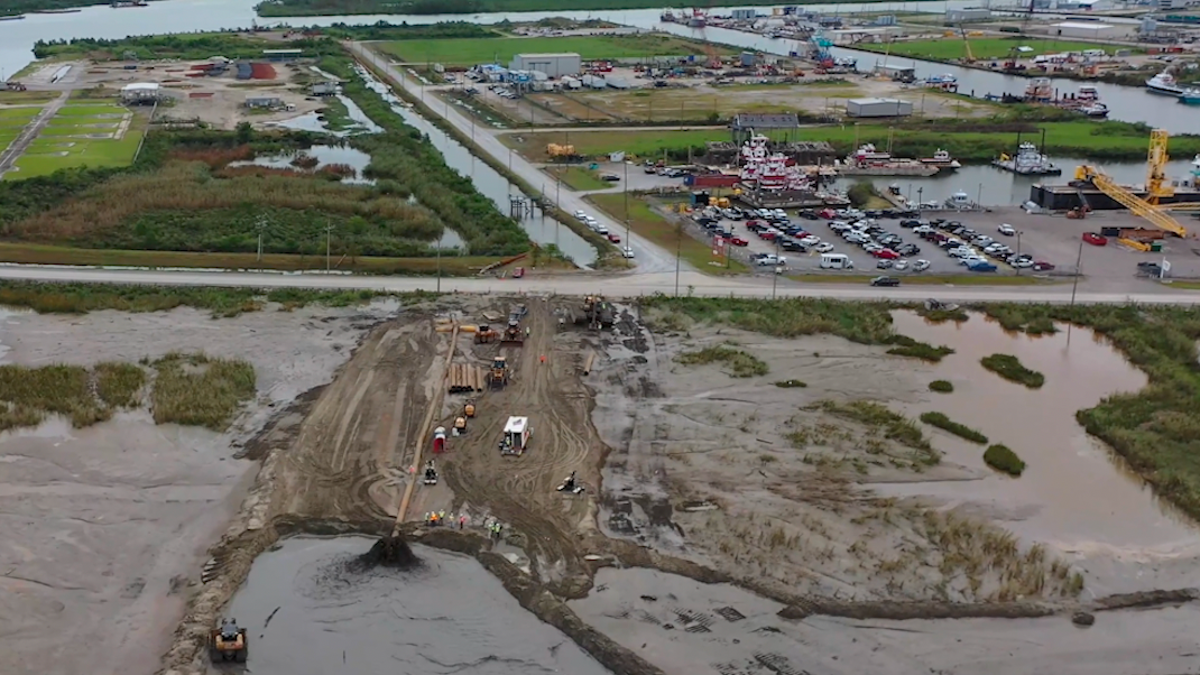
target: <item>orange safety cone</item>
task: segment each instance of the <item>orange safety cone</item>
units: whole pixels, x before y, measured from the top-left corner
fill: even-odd
[[[544,354],[540,356],[540,360],[543,365],[546,361],[546,357]]]

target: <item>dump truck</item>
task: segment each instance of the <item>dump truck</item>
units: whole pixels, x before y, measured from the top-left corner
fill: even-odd
[[[243,663],[247,660],[248,651],[246,630],[238,627],[235,619],[225,619],[219,628],[214,629],[211,634],[210,645],[210,654],[213,662],[231,662]]]
[[[505,356],[496,356],[493,361],[489,377],[489,383],[492,388],[502,388],[508,384],[509,378],[509,373]]]
[[[475,334],[475,344],[481,344],[490,343],[495,341],[499,337],[499,333],[486,324],[480,324]]]

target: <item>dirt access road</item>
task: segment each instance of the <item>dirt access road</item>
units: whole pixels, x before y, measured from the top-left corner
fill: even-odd
[[[519,534],[536,569],[545,580],[570,584],[581,579],[583,554],[577,538],[594,531],[591,495],[595,493],[603,445],[589,419],[591,400],[579,376],[584,355],[581,351],[582,333],[570,329],[559,331],[552,301],[545,298],[529,298],[523,325],[532,331],[522,347],[475,346],[475,356],[483,364],[499,351],[507,355],[513,375],[507,388],[488,393],[480,402],[474,424],[465,438],[453,439],[444,465],[447,482],[469,511],[487,511]],[[497,447],[508,416],[528,416],[533,432],[529,450],[521,457],[501,456]],[[569,472],[574,471],[591,488],[582,496],[568,498],[554,489]],[[409,514],[420,515],[419,508]]]

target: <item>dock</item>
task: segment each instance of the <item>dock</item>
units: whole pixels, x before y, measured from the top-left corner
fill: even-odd
[[[1055,211],[1067,211],[1082,206],[1080,194],[1086,201],[1088,206],[1094,210],[1117,210],[1125,207],[1098,189],[1090,186],[1080,188],[1072,185],[1048,185],[1039,183],[1031,186],[1030,201],[1045,209]],[[1173,195],[1160,197],[1159,203],[1164,204],[1195,203],[1200,202],[1200,190],[1184,187],[1176,187]],[[1141,199],[1145,199],[1149,195],[1143,186],[1121,186]]]

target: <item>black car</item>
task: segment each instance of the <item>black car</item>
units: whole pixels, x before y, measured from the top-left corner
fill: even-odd
[[[780,248],[787,251],[800,252],[806,252],[808,248],[799,242],[792,239],[785,238],[780,243]]]
[[[877,286],[896,287],[900,285],[900,279],[895,277],[881,276],[875,278],[870,281],[870,286]]]
[[[903,245],[896,249],[896,252],[903,256],[908,257],[918,254],[920,252],[920,248],[914,244],[909,243]]]
[[[798,216],[804,219],[811,220],[817,220],[818,216],[815,211],[806,209],[798,212]]]
[[[921,221],[916,219],[906,219],[900,221],[899,225],[903,228],[909,229],[917,227],[921,225]]]

